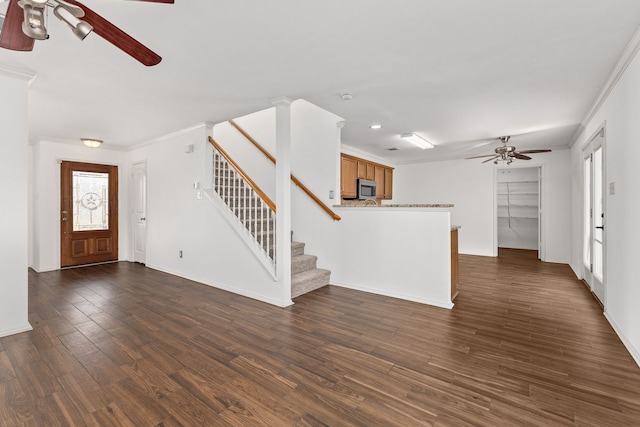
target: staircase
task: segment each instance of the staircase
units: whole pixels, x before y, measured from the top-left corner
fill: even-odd
[[[218,152],[218,147],[215,146],[213,162],[214,170],[213,189],[228,210],[228,214],[233,216],[243,227],[245,235],[249,234],[253,240],[252,244],[260,249],[263,255],[275,265],[274,255],[275,239],[275,212],[268,206],[273,204],[262,191],[254,189],[255,184],[247,182],[236,169],[235,165],[227,161],[225,154]],[[291,248],[291,299],[329,284],[330,276],[330,271],[316,268],[317,256],[304,254],[305,243],[292,241]]]
[[[291,298],[294,298],[329,284],[330,278],[330,270],[318,269],[316,265],[317,257],[313,255],[308,255],[304,253],[305,243],[299,242],[292,242],[291,247],[292,262],[291,269],[291,280],[292,284],[291,294]]]

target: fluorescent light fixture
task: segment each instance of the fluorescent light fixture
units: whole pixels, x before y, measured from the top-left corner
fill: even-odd
[[[81,138],[81,139],[85,146],[92,148],[97,148],[104,142],[101,140],[93,139],[89,138]]]
[[[383,128],[381,124],[372,124],[370,127],[370,128],[375,130]]]
[[[407,141],[413,144],[422,149],[429,149],[434,148],[434,145],[422,137],[415,133],[405,133],[401,135],[402,139]]]

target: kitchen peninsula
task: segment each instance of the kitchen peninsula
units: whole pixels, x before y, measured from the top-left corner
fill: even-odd
[[[332,262],[332,282],[336,285],[373,293],[404,299],[449,309],[453,307],[452,298],[456,293],[452,281],[457,275],[452,269],[457,260],[457,253],[454,260],[452,248],[451,204],[378,204],[356,200],[343,200],[341,205],[333,206],[343,220],[334,224],[340,236]]]

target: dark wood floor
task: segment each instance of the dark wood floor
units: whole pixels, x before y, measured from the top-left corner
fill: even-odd
[[[452,311],[330,286],[298,298],[294,306],[281,309],[132,264],[121,263],[30,275],[30,319],[34,331],[0,339],[0,426],[115,425],[138,426],[256,425],[263,426],[346,426],[473,426],[538,425],[623,426],[640,425],[640,371],[602,315],[598,305],[566,265],[540,263],[526,251],[502,251],[498,259],[462,255],[460,294]]]

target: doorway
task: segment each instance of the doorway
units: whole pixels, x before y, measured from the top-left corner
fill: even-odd
[[[498,219],[497,224],[498,248],[519,249],[536,251],[538,260],[542,257],[541,244],[541,167],[512,167],[497,170],[496,180],[497,196],[497,207]]]
[[[132,203],[133,207],[132,211],[133,235],[133,255],[134,261],[142,264],[146,264],[146,177],[146,162],[133,164],[132,169],[133,186],[132,187]]]
[[[61,267],[68,267],[101,262],[114,261],[118,260],[118,166],[62,161],[61,166],[61,198],[60,202],[61,210]]]
[[[604,261],[605,251],[605,235],[604,164],[604,127],[594,136],[583,151],[584,191],[584,206],[583,211],[584,237],[583,252],[584,278],[589,286],[591,291],[604,306],[605,299]]]

